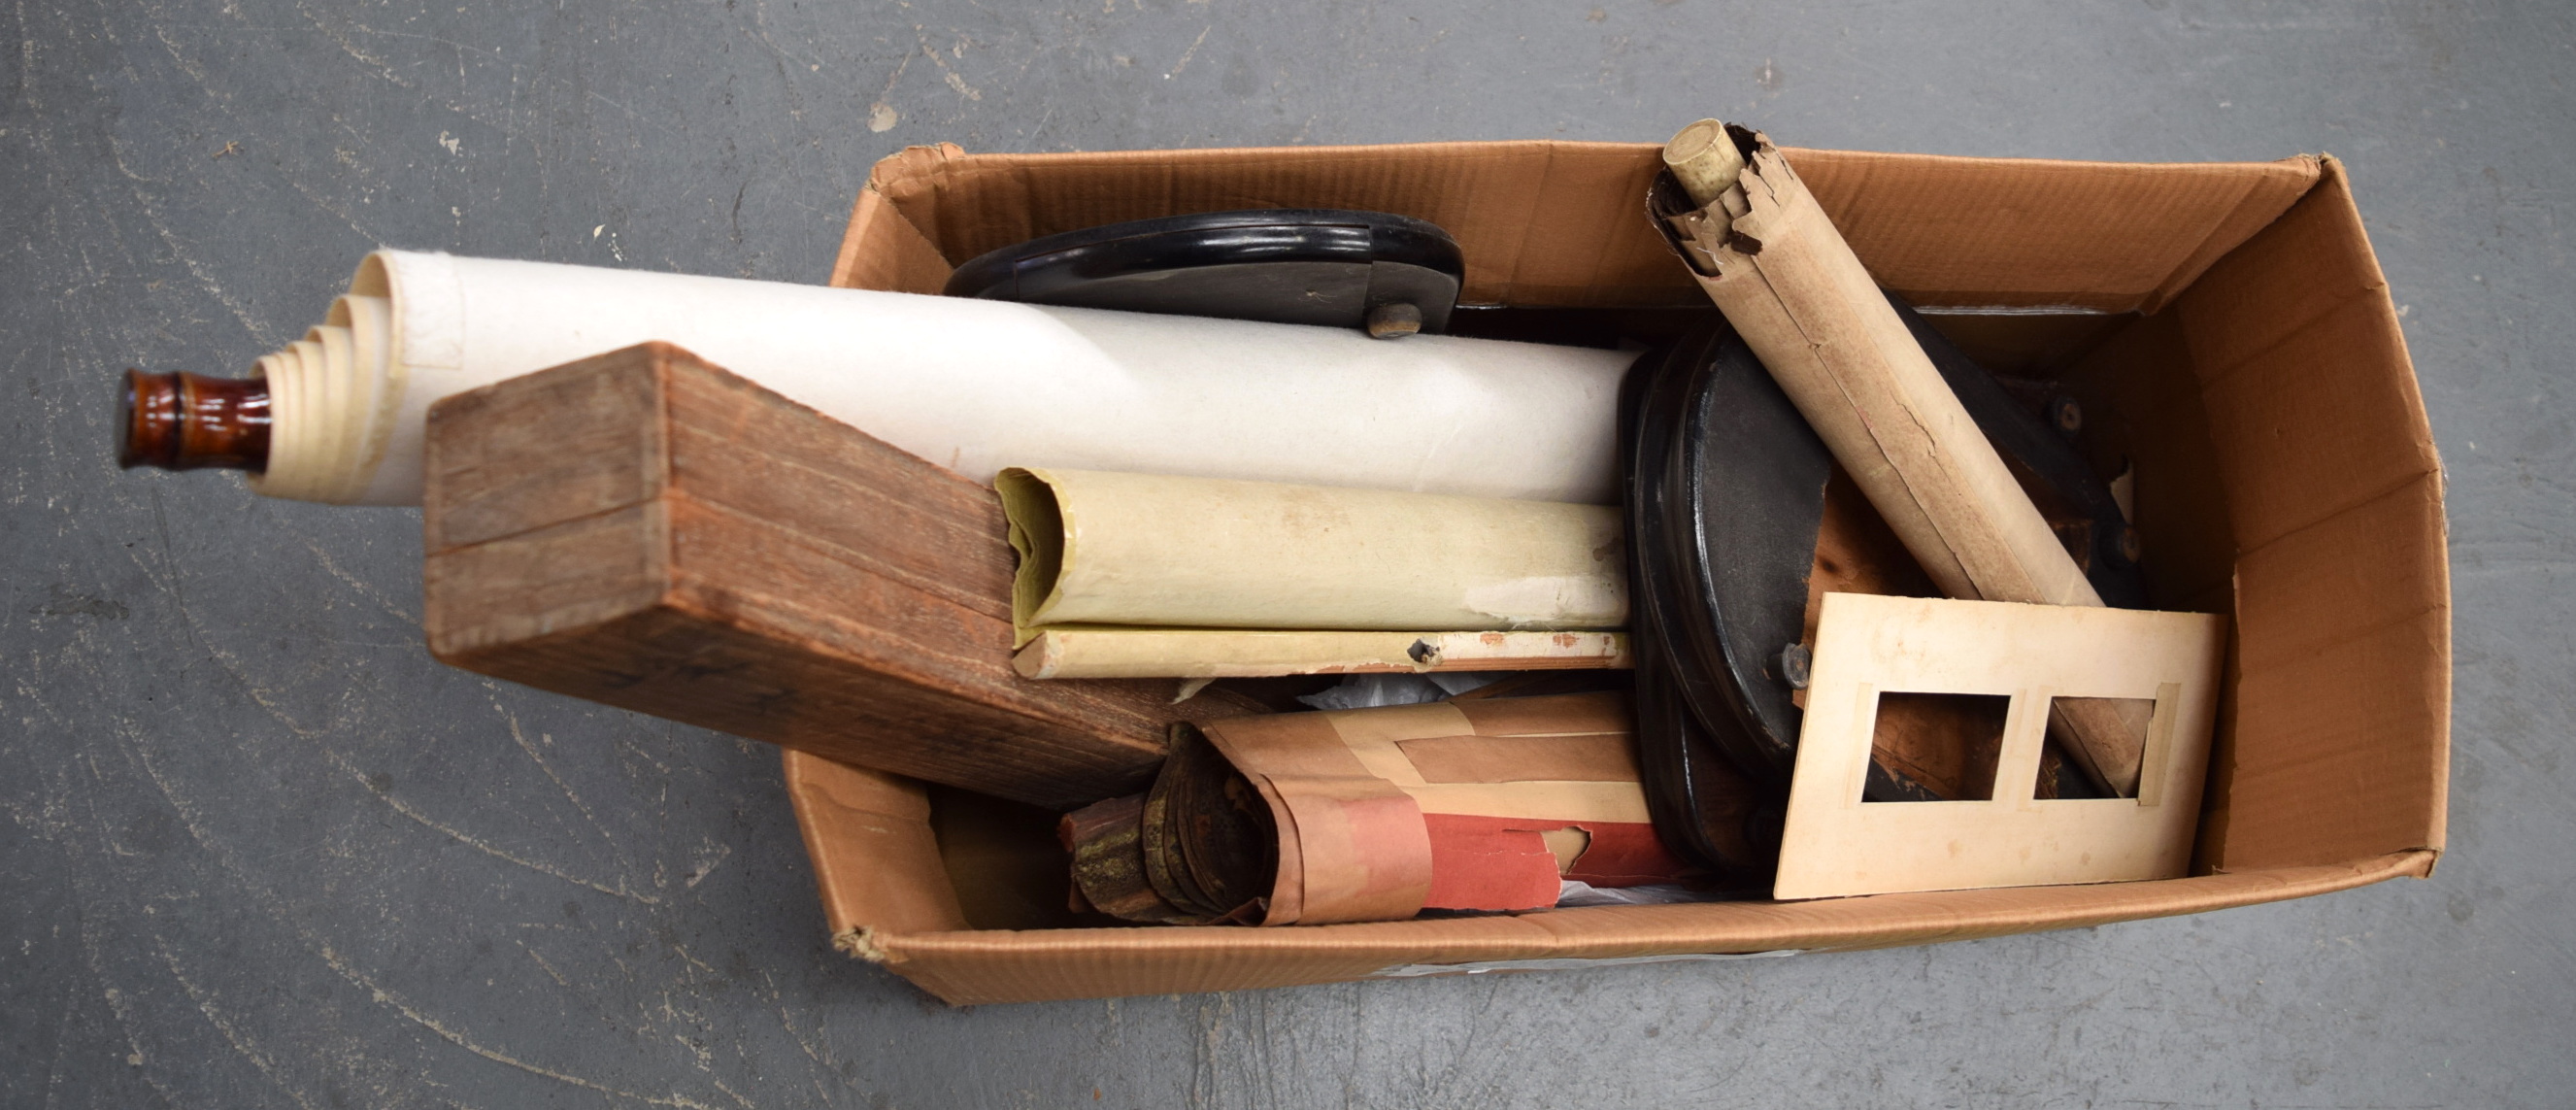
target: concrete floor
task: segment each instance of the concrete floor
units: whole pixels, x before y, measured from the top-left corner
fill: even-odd
[[[406,0],[16,0],[0,17],[0,579],[0,1105],[29,1107],[1318,1105],[2553,1106],[2576,1104],[2576,768],[2568,765],[2576,468],[2570,436],[2570,170],[2576,170],[2576,9],[2563,4],[2211,2],[1798,5],[1672,0],[1505,6],[1338,2],[1291,14],[1229,0],[1066,4]],[[116,472],[109,456],[112,376],[127,365],[233,373],[311,322],[374,245],[819,281],[869,164],[911,142],[1029,150],[1559,137],[1652,141],[1704,113],[1746,119],[1797,145],[2075,159],[2236,160],[2327,150],[2346,158],[2411,342],[2450,479],[2458,668],[2450,851],[2437,879],[2199,917],[1902,951],[954,1011],[828,948],[771,749],[487,681],[433,664],[419,642],[417,515],[259,500],[224,478]]]

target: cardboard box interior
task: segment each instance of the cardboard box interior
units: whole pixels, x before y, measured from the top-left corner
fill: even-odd
[[[2135,165],[1792,150],[1789,155],[1875,276],[1925,310],[1978,360],[2004,374],[2051,381],[2084,404],[2095,463],[2107,476],[2134,462],[2134,507],[2156,604],[2235,618],[2193,877],[2165,881],[1773,902],[1565,910],[1522,916],[1287,928],[1058,928],[1063,882],[1048,814],[789,753],[785,771],[835,938],[954,1004],[1214,990],[1567,961],[1896,946],[2246,906],[2429,872],[2444,843],[2449,683],[2449,601],[2440,468],[2394,312],[2339,163],[2315,156],[2246,164]],[[1461,303],[1601,307],[1698,306],[1706,301],[1645,220],[1641,200],[1660,159],[1651,145],[1516,142],[1044,155],[969,155],[953,146],[911,149],[882,161],[857,202],[832,283],[936,294],[955,263],[1026,238],[1117,221],[1199,211],[1278,206],[1381,209],[1436,221],[1462,242],[1468,270]]]

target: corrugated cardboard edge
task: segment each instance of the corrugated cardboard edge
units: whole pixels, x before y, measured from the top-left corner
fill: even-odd
[[[914,147],[879,161],[857,198],[828,283],[833,286],[935,294],[941,291],[953,267],[923,230],[909,220],[888,200],[888,191],[908,189],[922,175],[933,175],[940,160],[965,154],[951,143],[935,147]]]
[[[2101,886],[1873,896],[1867,914],[1853,914],[1837,900],[1797,903],[1751,902],[1565,910],[1520,916],[1254,930],[1228,927],[906,933],[874,928],[864,933],[865,954],[954,1005],[1279,987],[1367,979],[1391,969],[1544,960],[1615,960],[1662,955],[1874,949],[2081,927],[2231,908],[2349,889],[2395,877],[2428,875],[2435,853],[2416,850],[2348,864]]]
[[[919,784],[897,776],[850,767],[790,749],[783,752],[783,775],[836,945],[859,956],[878,958],[866,936],[872,931],[927,932],[967,929],[968,923],[938,854],[926,792]]]
[[[2241,871],[2324,863],[2365,851],[2442,850],[2446,843],[2452,648],[2450,586],[2441,466],[2398,318],[2340,162],[2327,157],[2317,187],[2216,266],[2172,305],[2192,352],[2236,537],[2234,676],[2203,814],[2204,859],[2218,868]],[[2341,685],[2351,696],[2322,698],[2308,692]],[[2284,265],[2296,266],[2297,281],[2269,280]]]
[[[1742,902],[1568,910],[1533,915],[1281,928],[1171,927],[1015,931],[968,929],[938,855],[921,788],[901,779],[788,751],[783,766],[837,949],[889,968],[954,1005],[1261,988],[1352,981],[1403,968],[1409,978],[1423,965],[1478,965],[1539,960],[1623,960],[1641,957],[1785,950],[1859,950],[1981,938],[2194,913],[2308,896],[2431,871],[2437,852],[2417,849],[2350,863],[2132,883],[1890,895],[1787,903]]]
[[[2224,256],[2273,221],[2316,186],[2325,170],[2323,156],[2299,155],[2271,164],[2276,172],[2244,179],[2244,192],[2202,243],[2137,307],[2140,312],[2153,313],[2161,309]]]
[[[1014,232],[1036,235],[1137,216],[1136,201],[1161,195],[1184,212],[1288,203],[1404,207],[1389,191],[1391,183],[1408,180],[1419,204],[1406,214],[1449,224],[1472,244],[1466,301],[1529,304],[1696,304],[1700,296],[1631,206],[1562,203],[1600,188],[1639,198],[1662,163],[1654,144],[1522,140],[1518,141],[1040,154],[968,153],[953,144],[912,147],[878,161],[855,205],[830,281],[835,286],[937,293],[960,256],[1005,244],[962,231],[995,211],[951,195],[982,192],[1043,196],[1057,211]],[[2111,163],[1782,149],[1877,278],[1919,305],[2056,306],[2103,312],[2154,311],[2310,189],[2320,175],[2320,159],[2304,155],[2267,163]],[[2093,276],[2080,293],[2032,291],[2028,272],[2105,237],[2135,239],[2154,268]],[[1966,268],[1935,240],[1944,235],[2018,241],[2008,266]],[[2044,216],[2069,196],[2143,214],[2135,220],[2050,220]],[[1515,236],[1479,235],[1469,226],[1518,221]],[[2063,273],[2039,283],[2064,286]],[[1316,190],[1329,177],[1341,188]]]

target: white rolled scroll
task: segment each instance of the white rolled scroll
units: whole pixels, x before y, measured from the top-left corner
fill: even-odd
[[[1617,501],[1615,394],[1629,353],[1431,335],[1381,342],[1354,330],[1119,312],[384,250],[369,255],[323,327],[259,363],[272,392],[272,442],[266,472],[251,480],[261,494],[337,503],[418,504],[425,411],[441,397],[647,340],[665,340],[898,447],[985,483],[1006,463],[1600,504]]]

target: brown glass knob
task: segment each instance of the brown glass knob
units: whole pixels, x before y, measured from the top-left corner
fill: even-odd
[[[233,379],[208,377],[182,372],[153,375],[130,369],[125,373],[119,428],[118,460],[122,468],[149,466],[169,470],[219,468],[261,472],[265,470],[270,442],[271,415],[267,382],[262,378]]]

